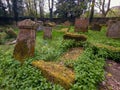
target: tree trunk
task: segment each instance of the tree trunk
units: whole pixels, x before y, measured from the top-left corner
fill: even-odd
[[[90,14],[89,23],[91,23],[93,19],[94,14],[94,10],[95,0],[92,0],[92,5]]]
[[[53,10],[54,0],[48,0],[49,7],[50,15],[50,20],[52,20],[53,16]]]
[[[44,16],[44,12],[43,8],[44,4],[43,5],[44,1],[44,0],[40,1],[39,2],[39,6],[40,18],[43,18]]]
[[[18,12],[17,8],[18,10],[17,4],[17,0],[12,0],[13,6],[14,18],[16,22],[17,25],[18,17]]]
[[[12,11],[10,3],[10,0],[6,0],[8,7],[10,17],[11,15],[12,17]]]
[[[35,13],[36,15],[35,16],[37,17],[37,7],[36,0],[34,0],[34,1]]]

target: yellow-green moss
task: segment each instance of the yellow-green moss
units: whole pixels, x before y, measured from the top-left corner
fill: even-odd
[[[75,77],[74,72],[71,70],[61,65],[51,62],[46,62],[42,60],[38,61],[36,61],[32,62],[32,65],[40,69],[45,77],[50,81],[54,83],[59,84],[65,88],[67,90],[70,88],[72,83],[74,83]]]
[[[107,45],[96,43],[97,44],[92,44],[95,46],[99,48],[106,49],[110,51],[116,52],[120,52],[120,48],[119,47],[115,47]]]
[[[82,34],[71,33],[67,33],[63,36],[65,40],[66,39],[72,39],[78,41],[86,41],[87,39],[86,35]]]

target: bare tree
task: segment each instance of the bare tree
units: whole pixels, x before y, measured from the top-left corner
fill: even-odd
[[[34,5],[35,11],[36,17],[38,13],[37,12],[37,5],[36,0],[34,0]]]
[[[89,22],[91,23],[94,15],[94,12],[95,0],[92,0],[92,2],[90,14]]]
[[[98,0],[96,3],[96,7],[98,7],[101,12],[103,17],[107,17],[106,16],[110,9],[111,0],[108,0],[107,5],[105,1],[107,0]]]
[[[50,19],[54,18],[53,17],[53,10],[54,0],[48,0],[48,4],[50,13]]]
[[[10,17],[12,14],[12,8],[10,2],[10,0],[6,0],[8,7]]]
[[[43,16],[44,18],[44,0],[39,0],[39,11],[41,19]]]

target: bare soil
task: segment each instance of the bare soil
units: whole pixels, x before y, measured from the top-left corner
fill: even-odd
[[[106,61],[105,72],[105,81],[102,82],[100,86],[100,90],[120,90],[120,63],[118,63],[112,60],[108,60]]]

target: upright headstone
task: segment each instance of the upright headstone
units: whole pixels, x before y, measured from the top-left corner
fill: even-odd
[[[96,23],[92,23],[89,29],[90,29],[94,31],[101,31],[102,26],[100,24]]]
[[[111,38],[120,38],[120,21],[109,21],[107,30],[107,34],[106,35]]]
[[[43,21],[36,21],[39,25],[37,29],[37,31],[40,31],[44,29],[43,25]]]
[[[88,19],[82,18],[76,18],[75,21],[75,32],[87,32],[88,31],[88,27],[89,23]]]
[[[50,27],[44,27],[44,32],[43,30],[44,35],[43,38],[46,39],[52,39],[52,28]]]
[[[34,56],[35,41],[36,35],[36,29],[38,26],[39,25],[35,22],[30,20],[31,19],[27,19],[25,20],[24,20],[18,23],[18,28],[19,26],[20,31],[17,37],[17,42],[14,49],[14,53],[13,54],[14,58],[18,60],[22,63],[25,61],[23,60],[29,57]]]
[[[70,21],[66,21],[62,24],[65,26],[70,26],[71,24],[71,22]]]

